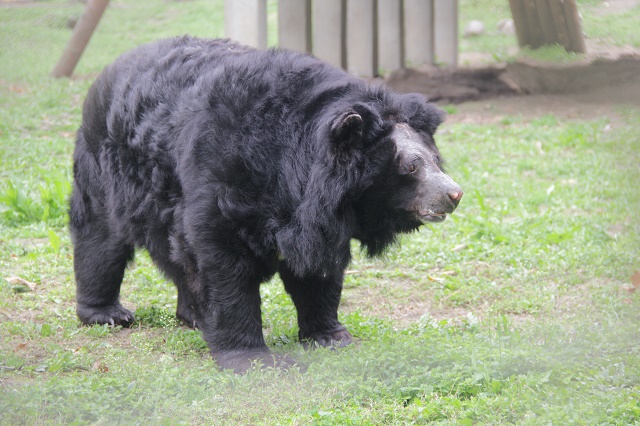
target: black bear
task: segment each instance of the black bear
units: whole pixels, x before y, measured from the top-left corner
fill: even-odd
[[[146,249],[159,268],[175,283],[178,293],[177,318],[200,329],[220,367],[244,372],[257,359],[268,365],[286,365],[291,359],[271,356],[262,334],[259,285],[278,272],[297,309],[300,341],[323,346],[343,346],[353,339],[337,317],[344,271],[350,261],[350,239],[358,239],[371,256],[381,253],[399,233],[414,231],[424,222],[440,222],[458,206],[463,190],[442,171],[442,160],[432,137],[444,114],[418,94],[397,94],[380,85],[369,84],[308,55],[275,49],[262,52],[230,41],[180,37],[142,46],[120,57],[97,78],[86,98],[74,153],[74,184],[69,206],[77,294],[77,314],[84,324],[131,325],[134,315],[118,302],[123,273],[137,246]]]

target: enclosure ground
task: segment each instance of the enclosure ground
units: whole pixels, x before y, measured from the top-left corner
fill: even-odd
[[[561,115],[566,115],[565,107],[569,107],[569,115],[574,113],[571,103],[603,104],[607,105],[616,104],[640,105],[640,50],[627,48],[612,50],[608,57],[593,56],[569,63],[552,63],[523,58],[508,64],[488,66],[481,66],[453,69],[424,66],[419,68],[399,70],[386,78],[386,83],[396,90],[403,92],[420,92],[438,103],[458,103],[490,99],[498,97],[508,98],[518,95],[531,95],[512,102],[502,100],[500,103],[531,104],[543,111],[549,106],[555,107]],[[529,114],[528,108],[522,108],[522,114]],[[594,109],[588,106],[584,111]],[[565,103],[561,99],[567,99],[569,103]]]
[[[304,351],[299,344],[296,311],[278,278],[261,286],[263,324],[266,342],[273,351],[288,353],[310,366],[306,373],[257,369],[242,377],[218,371],[199,332],[182,327],[175,318],[176,290],[159,272],[144,251],[138,253],[123,282],[122,303],[137,314],[134,327],[81,326],[76,315],[72,248],[67,225],[67,201],[71,184],[73,140],[82,116],[81,104],[94,77],[121,53],[150,40],[187,33],[211,38],[223,34],[222,0],[161,1],[153,0],[113,0],[77,69],[77,78],[66,80],[47,77],[69,38],[68,18],[81,13],[84,3],[66,0],[47,0],[0,8],[0,224],[0,426],[18,424],[428,424],[451,425],[498,424],[640,424],[640,218],[640,123],[639,86],[630,80],[596,86],[575,93],[503,94],[452,104],[438,100],[450,115],[435,135],[448,172],[466,191],[458,210],[444,222],[402,237],[382,258],[366,258],[355,241],[338,316],[356,338],[356,344],[338,351]],[[610,3],[611,15],[592,12],[605,4],[596,0],[578,0],[584,13],[587,35],[599,32],[602,45],[640,44],[637,16],[615,8],[625,0]],[[490,31],[481,38],[460,40],[463,57],[487,51],[491,63],[516,55],[514,39]],[[509,14],[505,0],[460,0],[461,20],[481,19],[491,28]],[[28,281],[33,288],[15,281],[16,276]]]

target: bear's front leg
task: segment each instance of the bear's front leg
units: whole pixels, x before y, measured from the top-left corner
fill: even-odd
[[[205,265],[201,266],[194,287],[198,289],[193,298],[196,314],[196,322],[211,350],[212,355],[221,369],[230,369],[237,373],[245,373],[255,362],[265,367],[288,368],[297,363],[291,358],[272,353],[267,347],[263,338],[259,286],[264,279],[264,270],[244,257],[238,257],[221,265],[224,255],[220,254]]]
[[[338,308],[341,296],[343,277],[342,272],[331,276],[312,275],[301,278],[296,276],[285,264],[281,263],[279,271],[282,280],[295,305],[298,314],[299,334],[300,342],[307,347],[312,346],[316,344],[323,347],[342,347],[352,343],[352,336],[338,320]]]

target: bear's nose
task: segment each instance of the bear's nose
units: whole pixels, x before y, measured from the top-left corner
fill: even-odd
[[[461,198],[462,198],[463,192],[461,189],[459,189],[448,192],[448,194],[450,198],[453,202],[455,206],[457,206]]]

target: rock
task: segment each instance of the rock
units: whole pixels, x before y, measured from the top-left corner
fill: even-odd
[[[501,20],[500,20],[497,26],[498,31],[502,34],[509,35],[514,35],[515,33],[515,28],[514,23],[512,19],[503,19]]]
[[[79,16],[69,16],[65,24],[66,28],[73,30],[75,27],[79,19]]]
[[[466,26],[464,30],[463,37],[474,37],[482,35],[485,31],[485,27],[482,21],[476,20],[471,20]]]

